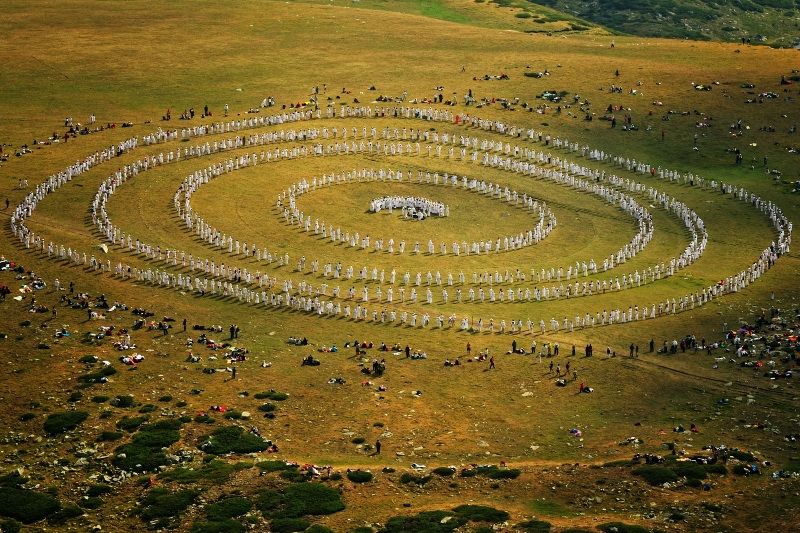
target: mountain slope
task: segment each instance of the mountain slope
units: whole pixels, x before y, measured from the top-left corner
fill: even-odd
[[[654,36],[731,41],[749,39],[753,42],[764,42],[781,46],[790,46],[800,38],[800,2],[796,0],[640,0],[633,2],[626,0],[537,0],[537,4],[548,6],[623,33],[646,36]]]

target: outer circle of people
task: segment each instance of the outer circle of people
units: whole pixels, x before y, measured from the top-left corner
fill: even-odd
[[[126,279],[205,294],[223,294],[244,302],[299,309],[322,316],[343,316],[349,319],[399,323],[425,327],[431,323],[431,314],[386,307],[367,309],[368,294],[354,307],[338,294],[327,300],[327,286],[311,294],[301,281],[295,291],[291,280],[283,280],[283,290],[265,290],[264,279],[268,281],[266,288],[277,289],[276,280],[235,269],[195,260],[191,275],[159,268],[139,268],[118,262],[112,269],[111,260],[102,261],[63,244],[54,243],[31,231],[25,223],[42,199],[91,168],[137,148],[141,143],[134,137],[97,152],[51,176],[29,193],[15,209],[10,219],[11,230],[26,248],[37,250],[75,265],[86,265]],[[593,160],[611,162],[632,172],[718,192],[749,204],[767,216],[775,227],[776,237],[747,268],[712,285],[676,298],[623,308],[576,314],[574,318],[549,319],[550,330],[569,329],[648,319],[694,308],[722,295],[743,289],[761,277],[791,245],[792,224],[777,206],[739,187],[693,175],[656,167],[549,136],[542,133],[472,116],[433,109],[402,107],[374,109],[368,106],[355,108],[342,106],[338,117],[390,117],[454,123],[513,137],[525,136],[529,141],[583,155]],[[595,171],[542,152],[496,142],[461,136],[462,146],[474,148],[472,160],[490,166],[571,185],[589,182],[574,175],[586,176],[621,195],[617,188],[643,195],[682,218],[693,237],[682,256],[652,269],[652,280],[667,277],[698,258],[705,247],[707,236],[702,220],[681,202],[633,180]],[[94,222],[112,244],[133,252],[132,238],[110,223],[105,212],[105,203],[118,185],[146,170],[174,161],[214,153],[207,144],[143,158],[124,166],[102,184],[92,205]],[[145,146],[183,139],[321,118],[320,110],[284,113],[170,131],[159,130],[143,137],[141,144]],[[459,326],[461,330],[512,332],[523,331],[523,319],[499,320],[440,314],[433,318],[439,327]],[[162,267],[178,266],[178,256],[186,267],[186,253],[146,245],[136,239],[136,253],[154,261],[163,262]],[[285,140],[285,132],[230,138],[215,151],[247,147],[260,139]],[[262,152],[261,160],[300,156],[303,150],[296,148]],[[249,163],[250,155],[227,160],[224,167],[227,172]],[[313,150],[319,155],[338,153],[342,147],[314,145]],[[548,164],[558,170],[543,168],[515,158],[521,154],[526,159]],[[507,157],[486,152],[479,158],[478,145],[504,153]],[[450,140],[442,134],[442,142],[435,147],[438,156]],[[570,296],[570,283],[564,290],[553,291],[557,297]],[[534,333],[536,324],[529,317],[526,323],[528,332]],[[541,334],[548,329],[543,317],[538,323]],[[336,108],[327,108],[328,118],[337,117]],[[398,137],[397,129],[390,133],[387,127],[383,134]],[[416,133],[418,139],[432,134],[426,131]],[[388,144],[383,143],[383,154],[390,155]],[[288,265],[288,257],[284,255],[277,262]],[[197,233],[209,229],[198,223]],[[211,277],[194,275],[198,269]],[[268,263],[275,258],[267,251]],[[580,287],[576,281],[573,297]],[[428,288],[428,304],[433,302]],[[212,235],[206,240],[215,245]],[[380,142],[374,151],[380,153]],[[254,165],[258,154],[252,155]]]

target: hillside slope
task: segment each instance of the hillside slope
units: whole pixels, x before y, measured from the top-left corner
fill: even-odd
[[[537,0],[537,4],[544,5],[621,32],[636,35],[687,38],[709,40],[736,41],[743,39],[783,46],[791,46],[800,40],[800,2],[793,0],[642,0],[635,2],[620,0]]]

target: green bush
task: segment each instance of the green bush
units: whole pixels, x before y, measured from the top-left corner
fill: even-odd
[[[228,411],[222,416],[227,419],[238,420],[242,418],[242,414],[241,411],[230,410],[232,411]]]
[[[531,18],[531,14],[529,12],[525,11],[517,13],[515,15],[516,18],[526,19]]]
[[[276,407],[275,404],[269,403],[264,403],[258,407],[258,410],[264,412],[271,412],[275,411]]]
[[[552,524],[546,521],[538,520],[533,519],[516,525],[515,528],[528,533],[549,533],[552,528]]]
[[[691,479],[695,479],[699,480],[707,478],[707,471],[702,465],[692,462],[683,461],[681,462],[677,462],[672,468],[675,473],[680,477],[685,477]]]
[[[207,414],[199,414],[194,417],[193,421],[197,423],[213,424],[216,422],[215,421],[212,417]]]
[[[45,432],[51,436],[75,429],[84,421],[88,418],[88,413],[83,411],[64,411],[50,414],[45,421],[43,427]]]
[[[110,399],[108,396],[101,395],[97,395],[93,397],[92,397],[91,401],[95,403],[104,403]]]
[[[94,484],[89,486],[87,490],[87,496],[92,497],[96,497],[111,493],[114,489],[110,486],[105,484]]]
[[[496,469],[498,470],[489,473],[488,477],[492,479],[516,479],[522,472],[518,469]]]
[[[318,524],[314,524],[307,528],[304,533],[334,533],[333,530],[325,526]]]
[[[124,434],[122,432],[104,431],[98,436],[97,440],[101,442],[108,441],[114,441],[118,440],[122,438]]]
[[[147,446],[143,446],[133,443],[119,446],[115,451],[115,456],[112,462],[116,466],[121,469],[137,471],[153,471],[164,465],[168,464],[167,456],[161,451]]]
[[[125,416],[116,423],[117,428],[125,431],[132,432],[138,428],[149,419],[147,416],[135,417],[131,417]]]
[[[147,404],[143,406],[139,409],[140,414],[141,413],[148,413],[152,412],[156,410],[156,406],[152,404]]]
[[[172,401],[173,397],[170,395],[163,395],[165,396],[161,396],[158,401],[163,402],[168,402]]]
[[[417,475],[409,473],[404,473],[399,477],[399,482],[403,484],[407,484],[414,483],[421,486],[426,484],[432,479],[431,476],[427,476]]]
[[[187,507],[192,504],[200,492],[195,490],[183,490],[172,492],[164,488],[153,488],[142,501],[137,511],[142,520],[147,521],[163,518],[172,518],[177,516],[184,512]]]
[[[457,469],[450,467],[438,467],[433,469],[432,473],[443,477],[448,477],[454,475]]]
[[[129,408],[133,406],[135,402],[132,395],[118,395],[112,400],[111,405],[121,408]]]
[[[716,463],[714,464],[710,464],[702,465],[707,473],[712,474],[727,475],[727,469],[725,465],[720,463]]]
[[[347,472],[347,477],[351,482],[358,483],[365,483],[371,481],[374,475],[371,472],[359,470],[351,470]]]
[[[478,466],[474,468],[462,470],[460,477],[468,477],[483,476],[492,479],[516,479],[522,472],[518,469],[502,469],[495,465],[489,465],[487,466]]]
[[[611,522],[598,525],[596,528],[606,533],[650,533],[650,529],[637,525],[632,525],[619,522]]]
[[[89,364],[93,364],[99,361],[99,358],[94,355],[88,354],[78,358],[81,363]]]
[[[729,451],[729,456],[734,458],[740,461],[747,462],[751,462],[755,460],[755,456],[751,453],[736,449]]]
[[[102,506],[103,502],[102,498],[96,497],[90,497],[85,499],[79,500],[79,504],[82,508],[87,509],[97,509]]]
[[[190,533],[244,533],[246,530],[245,526],[239,522],[231,519],[225,519],[218,521],[195,522],[190,529]]]
[[[462,505],[453,509],[453,512],[459,516],[473,522],[484,522],[497,523],[505,521],[509,518],[509,513],[491,507],[480,505]]]
[[[235,471],[246,469],[251,467],[246,463],[229,463],[215,459],[198,468],[183,467],[171,470],[162,474],[161,478],[183,484],[204,481],[216,484],[223,484]]]
[[[47,517],[48,524],[57,525],[61,525],[73,518],[84,515],[84,511],[78,506],[74,504],[67,504],[58,511]],[[0,526],[0,531],[7,531]]]
[[[320,483],[303,483],[287,486],[283,492],[283,499],[285,506],[281,513],[282,517],[299,517],[309,515],[326,515],[338,512],[345,508],[338,491]]]
[[[352,443],[357,445],[362,444],[367,440],[363,437],[356,437],[351,440],[351,444]]]
[[[4,533],[17,533],[21,530],[22,524],[14,519],[8,519],[4,520],[0,520],[0,530]]]
[[[466,524],[468,520],[465,518],[446,511],[427,511],[411,516],[399,516],[390,518],[386,523],[380,533],[406,533],[411,532],[442,533],[451,532]]]
[[[210,435],[206,439],[199,447],[205,452],[215,455],[222,455],[230,453],[249,453],[263,451],[267,448],[266,441],[260,436],[245,432],[243,428],[235,426],[228,426],[216,430]]]
[[[111,366],[106,366],[94,372],[83,375],[78,378],[79,382],[87,384],[102,383],[102,378],[106,378],[117,373],[116,367]]]
[[[68,398],[68,401],[72,403],[77,402],[81,400],[83,395],[81,391],[73,391]]]
[[[37,416],[36,414],[31,412],[21,414],[18,419],[23,422],[29,421],[33,419]]]
[[[302,472],[296,469],[292,469],[290,470],[284,470],[279,473],[279,476],[283,479],[287,480],[294,483],[300,483],[311,480],[312,476],[309,471]]]
[[[227,519],[235,518],[245,514],[252,508],[253,504],[247,499],[242,497],[234,496],[219,501],[206,507],[206,516],[211,521],[221,521]]]
[[[289,485],[281,492],[270,489],[261,490],[256,501],[257,508],[266,516],[274,518],[298,518],[311,515],[315,516],[332,514],[343,510],[345,506],[338,491],[323,484],[309,482]]]
[[[271,460],[269,461],[263,461],[256,464],[256,466],[263,472],[273,472],[287,470],[294,470],[298,468],[298,465],[288,464],[284,461],[276,460]]]
[[[666,482],[675,482],[678,478],[677,474],[672,469],[658,465],[643,465],[632,470],[633,474],[642,478],[651,485],[661,485]]]
[[[4,486],[0,488],[0,516],[14,519],[26,524],[36,522],[60,510],[61,506],[57,500],[49,495],[21,488]]]
[[[298,518],[277,518],[271,521],[271,531],[275,533],[288,533],[302,531],[306,530],[311,525],[308,521]]]

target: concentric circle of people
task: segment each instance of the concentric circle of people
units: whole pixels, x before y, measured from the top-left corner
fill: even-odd
[[[348,319],[403,323],[426,328],[432,321],[430,313],[383,306],[368,308],[369,297],[366,287],[362,302],[354,304],[327,295],[327,287],[319,286],[314,294],[301,281],[295,293],[291,279],[284,280],[282,291],[266,290],[263,281],[275,281],[266,276],[241,275],[242,270],[209,265],[207,260],[194,262],[191,275],[168,271],[168,265],[178,266],[178,251],[149,246],[136,239],[136,253],[159,263],[157,268],[140,268],[119,262],[112,269],[111,260],[101,261],[67,245],[55,243],[32,231],[25,223],[42,199],[93,167],[137,148],[139,140],[134,137],[97,152],[49,177],[26,196],[10,217],[11,230],[26,248],[46,252],[50,257],[66,259],[73,265],[86,265],[129,280],[205,294],[231,296],[242,302],[299,309],[321,316],[343,316]],[[338,117],[393,117],[452,123],[517,138],[523,135],[530,141],[580,154],[592,160],[610,162],[637,173],[722,193],[749,204],[767,216],[774,226],[776,237],[747,268],[711,285],[676,298],[581,314],[561,320],[550,318],[549,329],[585,327],[653,318],[694,308],[722,295],[740,290],[757,280],[782,255],[788,252],[791,241],[792,225],[777,206],[740,187],[615,156],[538,132],[464,114],[412,107],[374,108],[367,106],[352,108],[342,106]],[[497,168],[514,171],[575,186],[586,181],[570,172],[590,177],[612,191],[617,187],[641,194],[682,218],[693,237],[681,257],[651,271],[653,280],[671,276],[674,272],[695,260],[704,250],[707,236],[702,220],[685,205],[661,192],[630,179],[612,176],[530,149],[461,135],[462,159],[468,146],[473,148],[472,161]],[[218,145],[213,152],[209,144],[147,157],[121,168],[101,186],[93,206],[93,220],[112,244],[133,251],[132,239],[108,222],[103,205],[115,188],[131,176],[166,163],[208,154],[235,147]],[[322,118],[319,110],[264,116],[169,131],[159,130],[143,137],[142,144],[149,145],[208,135]],[[466,331],[516,332],[524,329],[522,317],[496,321],[492,318],[438,314],[434,319],[438,327],[457,327]],[[347,152],[346,143],[313,146],[314,153],[321,155]],[[303,149],[295,148],[262,153],[262,159],[297,157]],[[275,134],[261,134],[227,141],[242,148]],[[250,160],[250,154],[225,162],[227,172]],[[448,134],[442,134],[441,144],[427,147],[428,152],[447,150]],[[374,150],[389,155],[396,146],[377,142]],[[526,161],[517,161],[520,154],[526,159],[555,166],[559,170],[544,169]],[[478,144],[506,155],[485,153],[479,157]],[[553,291],[556,297],[570,296],[569,285],[563,290]],[[525,324],[530,333],[534,332],[536,324],[529,317]],[[543,334],[548,328],[542,317],[537,325]],[[209,235],[207,240],[219,246],[221,240]],[[337,116],[335,109],[328,108],[328,118]],[[186,266],[186,253],[180,252],[182,265]],[[273,253],[265,252],[268,263],[274,259]],[[277,262],[288,264],[288,256],[284,255]],[[576,280],[573,297],[580,288]],[[196,275],[198,269],[210,277]],[[464,284],[464,274],[460,273],[459,282]],[[432,136],[426,131],[417,137]],[[264,257],[259,248],[254,255]],[[433,302],[428,288],[428,303]],[[253,153],[253,165],[259,158]],[[449,137],[456,144],[456,134]],[[575,276],[581,271],[576,264]]]

